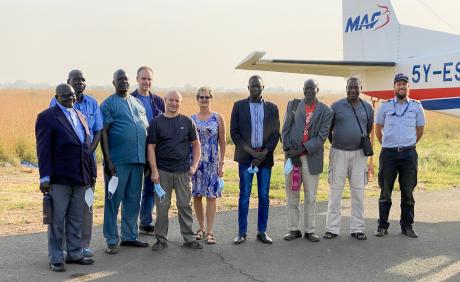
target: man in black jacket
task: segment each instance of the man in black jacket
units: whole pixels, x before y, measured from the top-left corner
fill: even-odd
[[[255,75],[250,78],[248,88],[250,94],[249,98],[237,101],[234,105],[231,116],[231,137],[235,145],[235,150],[234,159],[239,165],[240,189],[238,211],[239,232],[234,240],[234,244],[240,244],[244,242],[246,238],[247,228],[247,219],[252,182],[254,174],[257,174],[258,194],[259,201],[258,208],[258,228],[257,239],[262,242],[268,244],[272,244],[272,240],[266,232],[269,208],[269,192],[271,172],[274,162],[272,157],[280,136],[279,130],[280,126],[278,109],[276,105],[262,99],[262,92],[264,88],[263,81],[260,76]]]

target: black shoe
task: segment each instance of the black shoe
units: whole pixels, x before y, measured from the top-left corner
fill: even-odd
[[[388,234],[388,233],[387,229],[382,227],[378,227],[377,231],[375,232],[375,236],[380,237],[382,237]]]
[[[402,234],[408,236],[406,237],[414,238],[418,238],[418,234],[411,228],[409,229],[404,230],[403,229]]]
[[[199,242],[195,240],[196,241],[188,242],[184,242],[182,246],[186,248],[193,249],[202,249],[203,247]]]
[[[151,251],[159,251],[165,249],[167,246],[168,245],[167,242],[164,242],[158,239],[157,240],[153,245],[151,249],[153,250]]]
[[[65,268],[63,263],[56,263],[52,264],[49,264],[50,269],[55,272],[61,272],[65,271]]]
[[[154,235],[154,225],[150,225],[146,226],[142,225],[139,225],[139,233],[150,235]]]
[[[293,230],[295,231],[290,231],[285,235],[284,235],[283,239],[287,241],[291,241],[302,237],[302,234],[300,230]]]
[[[258,240],[265,244],[273,244],[273,242],[271,238],[270,238],[266,232],[259,233],[258,231],[257,236],[257,240]]]
[[[83,257],[80,259],[66,259],[65,263],[66,262],[68,264],[73,264],[86,265],[90,265],[94,263],[94,259],[93,258]]]
[[[318,236],[314,233],[305,233],[304,235],[305,239],[306,239],[312,242],[319,242],[320,240],[319,236]]]
[[[138,247],[142,247],[142,248],[150,246],[148,245],[150,244],[146,242],[142,242],[137,240],[132,240],[134,241],[121,241],[120,246]]]
[[[361,232],[357,232],[355,233],[351,233],[350,235],[354,238],[358,240],[367,240],[367,237],[365,233]]]
[[[244,242],[245,242],[246,238],[246,234],[241,235],[239,234],[234,238],[233,243],[236,244],[240,244]]]

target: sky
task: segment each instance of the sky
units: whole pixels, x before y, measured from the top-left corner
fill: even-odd
[[[0,49],[0,83],[10,83],[18,80],[55,85],[65,81],[70,69],[80,68],[86,76],[88,86],[110,85],[113,72],[121,67],[130,74],[131,84],[135,87],[135,72],[140,65],[148,65],[154,69],[154,86],[164,88],[188,85],[195,87],[206,85],[216,88],[237,89],[246,87],[248,78],[256,72],[233,69],[245,57],[255,50],[267,52],[269,58],[291,59],[342,60],[342,0],[336,0],[267,0],[263,1],[243,0],[162,0],[78,0],[0,0],[0,11],[1,40]],[[457,17],[460,10],[460,0],[393,0],[392,4],[401,23],[413,25],[460,34],[460,22]],[[264,79],[266,87],[279,87],[292,91],[300,91],[306,78],[310,75],[258,72]],[[344,89],[344,78],[314,77],[318,80],[320,88],[337,91]]]

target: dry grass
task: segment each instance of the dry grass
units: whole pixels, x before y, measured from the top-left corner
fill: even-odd
[[[38,191],[38,174],[36,170],[29,170],[16,166],[21,159],[36,162],[34,125],[37,114],[48,107],[49,102],[53,95],[51,90],[0,90],[0,163],[4,163],[0,170],[0,236],[15,234],[44,231],[46,227],[41,224],[41,195]],[[425,135],[417,148],[419,155],[419,183],[417,189],[430,190],[456,186],[460,186],[460,119],[449,117],[427,111],[427,125],[425,131]],[[219,211],[237,208],[238,198],[238,173],[235,164],[227,160],[227,171],[225,176],[226,186],[223,197],[219,202]],[[276,158],[277,162],[273,170],[271,184],[270,197],[272,205],[285,204],[284,181],[282,170],[282,162],[283,157],[278,146]],[[213,110],[223,114],[229,128],[229,120],[233,104],[236,100],[245,98],[248,94],[230,93],[216,93],[212,103]],[[281,122],[288,101],[294,97],[301,97],[301,93],[295,94],[264,94],[265,99],[273,102],[278,105]],[[98,181],[96,189],[95,218],[95,224],[101,224],[103,219],[103,190],[102,177],[98,177]],[[327,200],[327,165],[329,145],[326,141],[325,171],[321,176],[318,191],[318,201]],[[198,111],[198,107],[193,93],[185,93],[182,109],[183,113],[189,115]],[[368,184],[368,194],[377,195],[379,191],[375,179]],[[99,91],[94,91],[90,93],[100,102],[111,93]],[[233,157],[233,145],[229,143],[225,159],[230,161]],[[328,104],[332,103],[337,97],[320,95],[320,98]],[[257,198],[251,198],[251,207],[257,207]],[[374,146],[377,157],[381,146]],[[170,215],[175,215],[176,211],[173,207]],[[347,188],[344,197],[349,197],[349,192]],[[253,196],[258,194],[253,188]]]

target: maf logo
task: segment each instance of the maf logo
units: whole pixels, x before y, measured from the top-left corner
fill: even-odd
[[[375,12],[371,15],[369,14],[365,14],[361,17],[360,15],[355,18],[349,17],[346,24],[345,33],[357,31],[361,31],[363,28],[377,30],[383,27],[389,23],[390,19],[391,12],[387,6],[377,5],[381,10]]]

